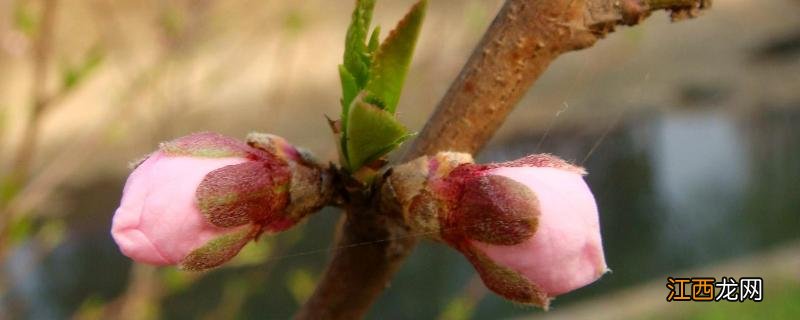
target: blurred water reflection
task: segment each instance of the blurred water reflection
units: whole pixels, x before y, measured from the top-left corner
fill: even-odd
[[[749,161],[747,157],[745,141],[734,120],[719,110],[711,111],[679,112],[662,116],[652,126],[653,136],[647,146],[654,173],[655,190],[666,209],[664,217],[660,217],[661,227],[658,243],[668,259],[687,259],[701,264],[714,256],[714,252],[730,250],[726,247],[741,247],[736,235],[747,231],[723,222],[737,220],[742,213],[742,206],[750,172]]]

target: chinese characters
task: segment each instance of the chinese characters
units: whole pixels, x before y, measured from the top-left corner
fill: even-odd
[[[759,277],[742,277],[738,281],[734,278],[730,277],[723,277],[718,281],[712,277],[673,278],[668,276],[666,286],[669,292],[666,298],[666,302],[679,301],[717,301],[743,302],[746,300],[751,300],[755,302],[760,302],[763,298],[763,279]]]

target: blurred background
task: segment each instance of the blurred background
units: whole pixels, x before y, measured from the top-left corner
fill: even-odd
[[[250,131],[273,132],[313,151],[323,160],[337,159],[324,115],[338,115],[339,84],[336,70],[353,1],[222,1],[0,0],[0,281],[0,319],[287,319],[309,296],[329,256],[338,211],[328,208],[293,230],[249,245],[233,262],[211,272],[197,273],[135,265],[119,253],[108,232],[131,162],[156,148],[157,143],[196,131],[210,130],[241,138]],[[700,18],[670,25],[667,15],[659,12],[638,27],[621,29],[588,50],[568,54],[557,60],[530,91],[479,158],[483,161],[506,161],[531,153],[550,152],[588,167],[588,181],[597,198],[610,273],[595,284],[554,300],[550,313],[509,303],[487,291],[463,256],[439,244],[425,242],[415,251],[368,316],[375,319],[475,319],[518,318],[665,319],[800,318],[800,31],[800,2],[793,0],[723,0]],[[501,5],[499,0],[432,0],[399,109],[399,118],[413,130],[419,130]],[[764,302],[666,302],[666,276],[764,277]],[[379,0],[375,22],[388,31],[412,2]]]

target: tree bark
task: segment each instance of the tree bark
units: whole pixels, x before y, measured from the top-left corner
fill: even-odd
[[[673,19],[695,16],[699,10],[710,6],[710,0],[507,0],[458,76],[438,105],[433,115],[403,158],[404,161],[446,150],[477,153],[492,136],[528,89],[554,59],[564,53],[589,47],[619,25],[635,25],[649,15],[652,10],[666,9],[671,11]],[[297,319],[353,319],[363,317],[373,302],[389,284],[392,277],[416,244],[417,238],[403,221],[393,200],[374,192],[371,200],[359,205],[349,205],[335,241],[333,256],[313,295],[297,315]]]

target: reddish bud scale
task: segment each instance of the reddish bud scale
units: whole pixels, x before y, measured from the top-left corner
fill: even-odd
[[[310,161],[299,150],[282,137],[270,134],[252,132],[246,138],[248,146],[252,147],[251,149],[257,150],[262,153],[270,155],[276,159],[282,159],[281,163],[284,164],[288,161],[307,163]]]
[[[512,270],[498,265],[471,244],[473,240],[504,245],[511,245],[519,243],[531,237],[535,233],[538,209],[530,200],[535,200],[535,196],[529,192],[520,198],[511,190],[519,187],[502,188],[504,184],[509,184],[509,179],[498,179],[486,175],[487,170],[494,169],[495,165],[483,165],[466,163],[460,165],[443,177],[430,180],[430,187],[443,209],[438,217],[441,228],[441,238],[452,247],[461,252],[473,265],[487,287],[512,301],[546,307],[548,303],[547,295],[534,284]],[[493,187],[500,184],[499,188]]]
[[[198,187],[196,193],[200,209],[210,222],[221,227],[232,227],[250,223],[264,225],[278,216],[289,200],[287,189],[291,178],[291,173],[283,160],[274,159],[258,160],[220,168],[208,173]]]
[[[298,220],[286,217],[277,217],[269,222],[262,225],[262,231],[269,233],[276,233],[288,230],[289,229],[297,224]]]
[[[485,285],[491,290],[509,300],[524,304],[531,304],[539,306],[545,309],[549,307],[549,298],[545,292],[537,285],[527,279],[519,273],[496,263],[489,257],[469,243],[462,241],[452,246],[464,255],[475,268]]]
[[[519,243],[529,238],[535,231],[538,212],[535,195],[522,186],[510,179],[485,174],[496,166],[466,163],[460,165],[442,177],[436,177],[429,181],[429,187],[444,209],[439,216],[442,238],[455,247],[460,248],[462,243],[471,239],[488,243],[510,245]]]
[[[218,266],[231,258],[248,242],[257,238],[259,234],[283,231],[298,223],[304,216],[321,208],[328,193],[323,171],[304,154],[280,137],[262,134],[250,134],[248,144],[214,133],[197,133],[164,143],[137,167],[128,179],[121,204],[114,217],[112,233],[122,252],[137,261],[160,265],[178,264],[186,269],[197,270]]]
[[[551,155],[534,155],[513,161],[494,164],[474,164],[468,155],[446,152],[431,157],[423,157],[395,168],[386,183],[403,209],[403,214],[411,228],[428,234],[460,251],[473,265],[488,288],[506,298],[524,304],[532,304],[547,308],[551,298],[591,283],[606,271],[599,231],[597,211],[592,194],[581,177],[586,173],[583,169]]]

